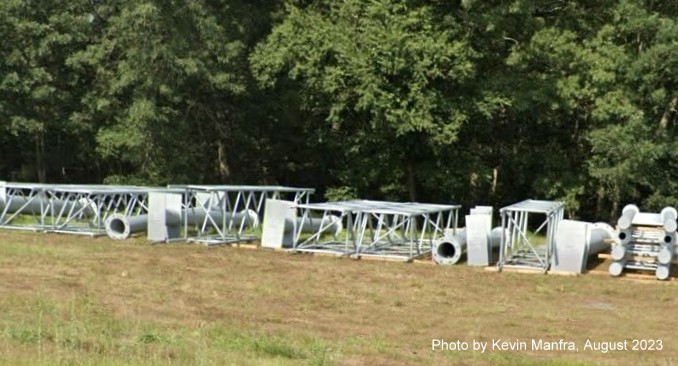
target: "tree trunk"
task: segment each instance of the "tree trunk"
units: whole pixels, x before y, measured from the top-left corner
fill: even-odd
[[[494,168],[493,171],[493,176],[491,188],[491,195],[495,195],[498,182],[498,168]]]
[[[410,202],[416,202],[417,200],[416,184],[414,164],[412,161],[408,161],[406,166],[407,184],[408,193]]]
[[[46,169],[45,162],[44,135],[44,131],[38,131],[35,138],[36,170],[38,178],[39,183],[46,183]]]
[[[611,212],[609,217],[614,217],[612,218],[619,217],[621,213],[619,210],[619,204],[618,199],[614,199],[612,207]]]
[[[597,189],[596,196],[596,200],[595,217],[601,217],[603,213],[603,207],[604,202],[603,201],[604,193],[604,189],[602,186]],[[610,216],[613,217],[615,216]]]
[[[218,145],[218,165],[220,178],[224,181],[228,181],[228,178],[230,178],[230,168],[228,162],[226,150],[226,145],[224,139],[219,139],[217,143]]]
[[[665,110],[660,120],[660,128],[665,129],[666,129],[671,121],[673,116],[678,110],[678,95],[671,100],[671,101]]]

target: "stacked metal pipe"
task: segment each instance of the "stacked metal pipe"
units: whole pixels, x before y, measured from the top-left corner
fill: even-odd
[[[640,212],[637,206],[631,204],[624,207],[622,213],[617,222],[619,231],[617,244],[612,248],[612,256],[614,261],[609,268],[609,273],[614,276],[620,276],[625,269],[631,269],[647,271],[654,271],[657,279],[664,280],[669,277],[675,252],[676,236],[678,213],[674,207],[666,207],[659,213],[648,213]]]

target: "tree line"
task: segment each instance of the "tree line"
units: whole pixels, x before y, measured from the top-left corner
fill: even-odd
[[[0,7],[0,179],[17,181],[162,185],[168,183],[271,184],[316,187],[319,199],[363,198],[503,206],[528,197],[566,201],[568,216],[588,219],[615,217],[624,203],[635,202],[648,211],[678,204],[676,174],[678,106],[678,1],[644,0],[571,1],[567,0],[456,0],[327,0],[93,0],[53,1],[2,0]]]

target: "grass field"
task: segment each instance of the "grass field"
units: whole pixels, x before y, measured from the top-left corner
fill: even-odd
[[[148,245],[142,238],[116,242],[101,238],[0,231],[0,364],[25,365],[225,365],[370,365],[374,364],[563,365],[601,364],[618,365],[672,365],[678,363],[677,280],[670,283],[640,283],[604,276],[569,277],[511,273],[494,273],[463,265],[451,267],[353,260],[226,247],[208,248],[197,245]],[[528,351],[432,351],[432,339],[490,342],[497,339],[528,342]],[[662,351],[613,351],[605,353],[583,349],[585,341],[662,340]],[[530,350],[532,339],[575,341],[580,352]]]

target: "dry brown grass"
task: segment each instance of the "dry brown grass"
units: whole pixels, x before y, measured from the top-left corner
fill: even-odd
[[[672,365],[678,361],[677,322],[673,313],[678,309],[678,284],[639,283],[601,276],[562,277],[511,273],[493,273],[465,266],[445,267],[399,263],[364,261],[225,247],[208,248],[197,245],[149,245],[141,238],[118,243],[107,239],[1,231],[0,242],[0,362],[14,364],[323,364],[525,364],[569,365],[583,363]],[[602,353],[582,350],[578,353],[537,351],[474,353],[430,350],[433,337],[449,340],[535,339],[576,341],[581,349],[586,339],[597,341],[622,341],[626,339],[663,339],[663,351],[634,351]]]

